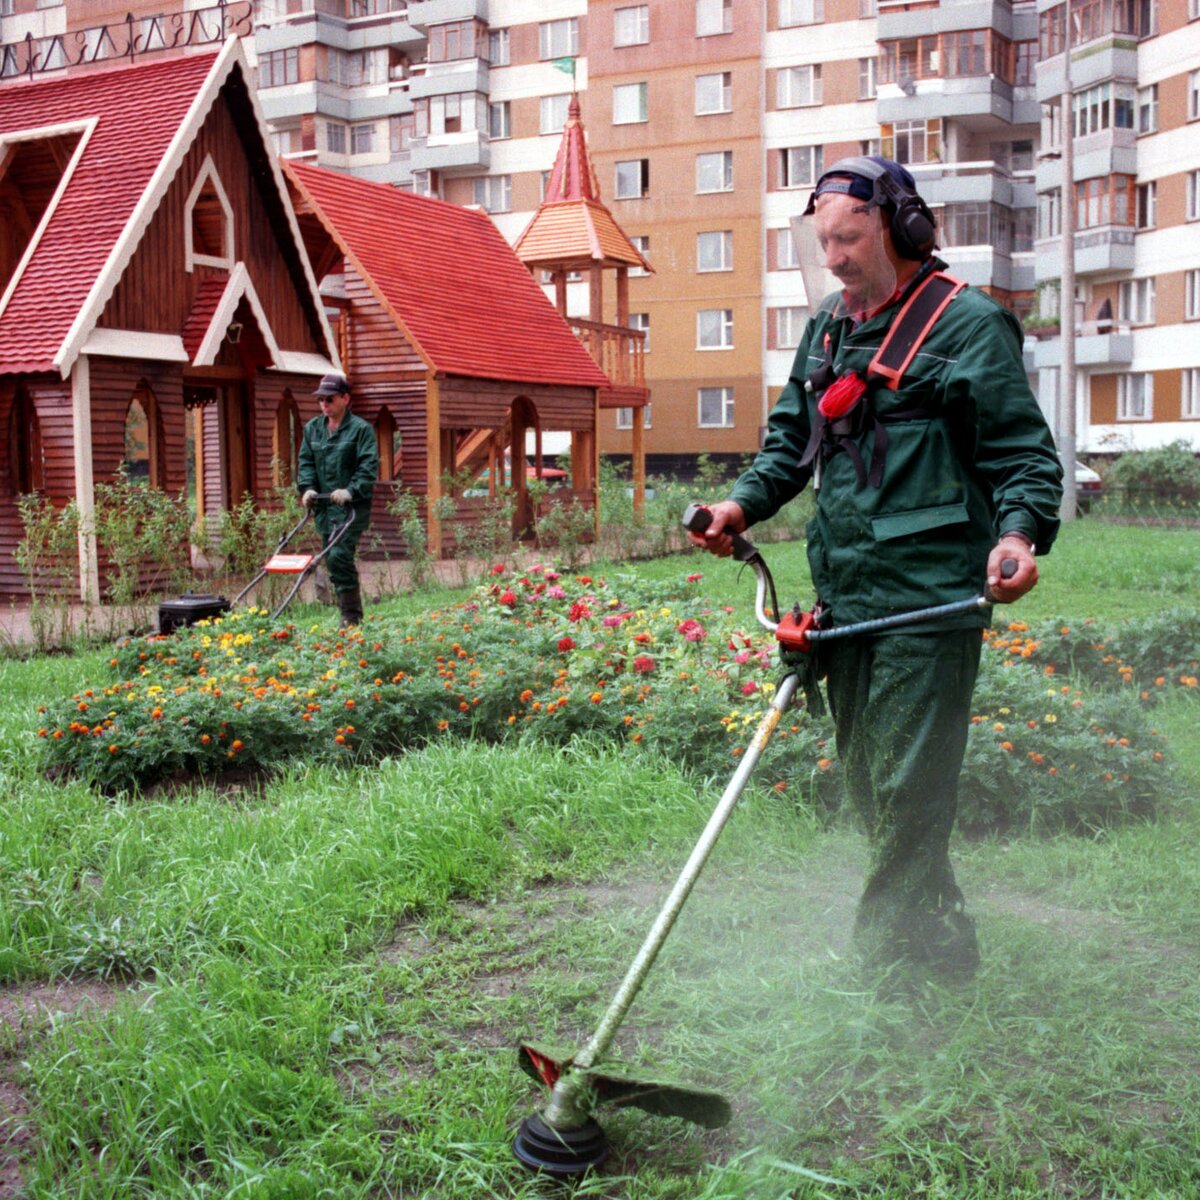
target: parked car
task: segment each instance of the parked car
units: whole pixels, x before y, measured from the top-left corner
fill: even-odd
[[[1080,512],[1087,512],[1092,503],[1100,499],[1103,493],[1103,482],[1101,476],[1092,468],[1077,460],[1075,470],[1076,508]]]

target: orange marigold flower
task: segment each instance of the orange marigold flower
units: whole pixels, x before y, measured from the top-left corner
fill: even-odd
[[[345,709],[352,709],[356,707],[356,702],[352,699],[347,699],[344,704]]]
[[[999,744],[1001,749],[1007,752],[1011,752],[1013,749],[1013,743],[1009,741],[1004,741]]]
[[[591,703],[600,703],[603,699],[603,693],[600,691],[596,691],[591,694],[590,699]]]
[[[1163,761],[1163,755],[1161,751],[1155,751],[1152,755],[1153,761],[1158,762]]]
[[[449,724],[448,720],[443,719],[438,722],[437,727],[440,731],[444,731],[449,728]]]
[[[244,747],[243,741],[239,739],[235,739],[231,744],[231,749],[235,752],[241,751]]]
[[[1058,775],[1058,768],[1053,766],[1047,769],[1047,775]]]
[[[119,750],[119,746],[116,744],[110,744],[108,747],[108,752],[111,754],[116,754]]]
[[[341,734],[337,734],[334,739],[335,743],[339,745],[346,745],[346,740],[345,736]]]
[[[64,736],[62,731],[63,730],[59,729],[54,731],[52,735],[51,735],[53,739],[60,739]]]
[[[833,760],[826,757],[818,758],[817,766],[820,771],[827,771],[833,766]]]
[[[522,703],[527,703],[532,700],[534,694],[532,690],[527,688],[522,691],[519,698]]]
[[[205,746],[211,744],[212,739],[209,734],[206,733],[201,735],[200,739],[200,743]]]
[[[1005,730],[1005,725],[1000,722],[996,722],[993,727],[994,731],[1001,732]]]
[[[1041,765],[1044,761],[1044,756],[1040,753],[1031,751],[1027,753],[1029,758],[1035,765]]]

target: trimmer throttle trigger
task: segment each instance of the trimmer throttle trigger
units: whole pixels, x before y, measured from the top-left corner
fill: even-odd
[[[687,530],[694,533],[704,533],[710,526],[712,519],[711,509],[699,504],[689,504],[682,515],[682,523]],[[740,562],[749,562],[759,556],[757,548],[741,534],[732,531],[728,531],[732,540],[733,548],[733,557]]]

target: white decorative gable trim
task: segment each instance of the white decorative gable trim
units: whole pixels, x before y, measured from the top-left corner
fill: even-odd
[[[263,306],[257,295],[244,262],[239,261],[232,270],[228,282],[193,361],[193,366],[206,366],[214,363],[238,307],[244,297],[248,303],[270,354],[272,366],[279,363],[280,351]]]
[[[206,155],[185,204],[184,215],[185,257],[186,270],[190,273],[199,265],[232,270],[235,260],[233,209],[211,156]],[[225,250],[224,255],[210,255],[199,252],[195,249],[193,210],[207,183],[212,184],[223,213],[223,239]]]

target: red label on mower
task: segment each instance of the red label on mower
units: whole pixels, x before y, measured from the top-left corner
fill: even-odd
[[[812,643],[808,635],[815,627],[814,615],[812,611],[802,613],[798,621],[793,613],[786,614],[778,624],[776,631],[777,642],[788,649],[805,653],[812,651]]]
[[[304,571],[312,563],[314,555],[310,554],[276,554],[265,564],[265,571],[269,573],[298,573]]]

